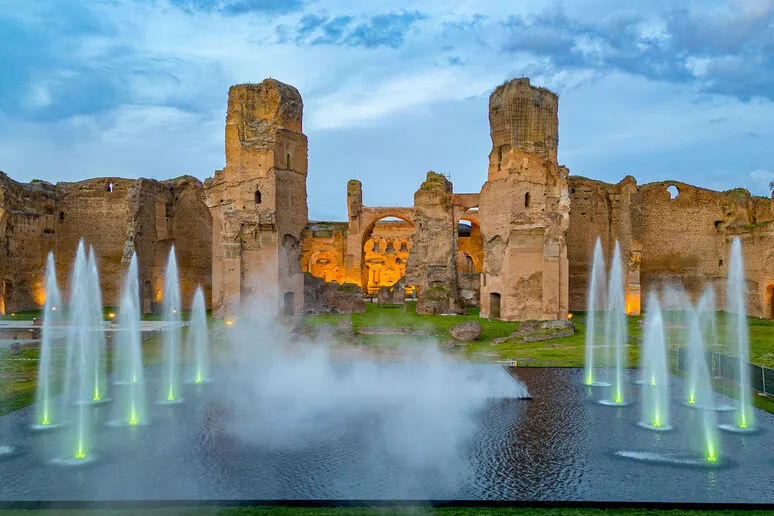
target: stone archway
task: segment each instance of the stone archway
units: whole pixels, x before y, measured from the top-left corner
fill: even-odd
[[[414,227],[414,213],[413,208],[397,207],[360,207],[356,216],[350,217],[346,248],[345,268],[346,282],[360,285],[364,293],[367,292],[369,276],[369,271],[366,265],[366,259],[365,244],[370,240],[376,225],[380,220],[392,218],[399,219],[408,223]],[[401,242],[398,251],[404,247],[410,247],[410,242]],[[392,242],[393,250],[396,243]]]
[[[374,295],[383,287],[390,287],[403,278],[406,272],[406,267],[412,244],[412,236],[415,230],[413,223],[403,218],[397,217],[386,217],[373,222],[362,237],[362,287],[364,294]]]

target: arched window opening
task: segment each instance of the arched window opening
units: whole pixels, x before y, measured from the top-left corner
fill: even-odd
[[[65,213],[62,211],[60,211],[59,214],[59,222],[64,221],[65,217]]]
[[[261,204],[262,200],[262,198],[260,190],[256,190],[254,196],[254,201],[256,205],[257,205]]]
[[[377,294],[382,287],[391,287],[401,278],[405,275],[405,271],[407,256],[410,252],[410,241],[415,230],[413,223],[407,220],[392,215],[388,215],[372,223],[363,235],[364,248],[363,253],[363,282],[362,287],[364,295],[371,296]],[[407,254],[397,255],[398,252]]]
[[[670,199],[675,199],[679,194],[679,189],[674,185],[669,185],[671,186],[667,187],[667,191],[670,195]]]
[[[114,186],[113,182],[108,182],[106,186],[106,191],[109,192],[113,192],[113,188]]]
[[[290,153],[287,153],[286,156],[286,168],[290,170],[291,168],[291,157]]]
[[[472,226],[470,222],[466,220],[459,220],[457,227],[458,233],[458,237],[465,238],[471,236]]]
[[[525,194],[525,198],[524,202],[525,208],[529,208],[531,203],[530,194],[531,193],[527,192]]]
[[[471,256],[467,253],[463,251],[458,252],[458,256],[457,271],[465,273],[471,273],[475,272],[475,268],[473,260]]]

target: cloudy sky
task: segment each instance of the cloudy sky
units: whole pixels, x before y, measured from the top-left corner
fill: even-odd
[[[228,86],[272,77],[297,86],[304,99],[304,129],[309,138],[309,206],[312,219],[346,219],[346,180],[361,179],[366,204],[411,204],[416,188],[430,169],[450,175],[457,192],[478,191],[485,180],[490,145],[487,106],[489,92],[507,78],[526,76],[560,94],[560,161],[576,174],[613,182],[631,173],[640,182],[675,179],[718,190],[742,186],[766,196],[774,167],[774,0],[577,0],[557,2],[530,0],[368,0],[0,0],[0,168],[17,180],[78,180],[95,176],[167,178],[188,174],[204,179],[224,165],[223,136]]]

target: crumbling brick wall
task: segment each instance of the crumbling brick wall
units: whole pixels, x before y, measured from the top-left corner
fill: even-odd
[[[133,251],[137,253],[141,286],[163,284],[163,276],[170,244],[177,243],[177,249],[183,307],[190,306],[196,286],[200,284],[208,291],[210,282],[210,245],[211,235],[209,214],[203,202],[202,185],[196,178],[186,177],[167,182],[142,179],[98,178],[80,182],[52,184],[40,182],[25,184],[17,183],[4,174],[0,176],[0,189],[3,193],[0,210],[4,248],[0,255],[0,272],[4,281],[2,295],[6,312],[39,309],[44,301],[44,268],[48,251],[54,251],[59,285],[65,300],[69,294],[69,282],[77,246],[81,238],[94,247],[100,270],[103,302],[106,306],[118,306],[125,272]],[[169,226],[166,215],[172,213],[172,225],[176,224],[175,212],[180,218],[178,235],[173,228],[159,235],[160,228]],[[159,214],[166,216],[163,222],[158,221]]]

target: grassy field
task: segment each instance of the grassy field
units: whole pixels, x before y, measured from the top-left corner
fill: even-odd
[[[370,303],[366,304],[366,313],[307,316],[305,322],[312,334],[326,325],[334,327],[342,320],[351,320],[355,331],[363,327],[405,327],[423,332],[425,336],[399,335],[359,335],[353,343],[365,346],[420,347],[434,341],[442,343],[451,340],[449,329],[464,321],[480,321],[483,331],[480,340],[469,346],[455,348],[450,352],[475,361],[518,360],[521,364],[563,367],[583,367],[585,351],[586,313],[573,313],[572,320],[577,330],[576,334],[568,337],[532,343],[523,343],[512,340],[493,345],[492,339],[506,337],[519,327],[518,323],[481,319],[477,308],[470,309],[468,315],[460,316],[432,315],[416,315],[416,302],[408,302],[405,309],[384,307]],[[30,404],[34,399],[39,353],[38,349],[24,349],[20,355],[11,356],[7,349],[0,349],[0,415]],[[751,360],[755,363],[774,368],[774,321],[748,318],[750,330]],[[145,364],[159,364],[161,353],[161,341],[156,337],[142,343]],[[729,322],[722,312],[717,320],[718,350],[733,354],[728,347]],[[685,345],[686,329],[678,326],[667,331],[671,349]],[[642,334],[639,324],[643,316],[628,316],[629,335],[638,340]],[[626,358],[628,366],[637,367],[639,363],[639,344],[628,345]],[[774,399],[755,396],[756,406],[774,412]],[[716,389],[730,395],[734,394],[733,388],[718,381]],[[39,312],[16,313],[13,318],[32,319]],[[679,319],[680,313],[666,313],[666,319]],[[116,313],[110,308],[105,308],[105,314]],[[210,319],[210,326],[221,324]],[[159,318],[154,314],[149,318]]]
[[[468,516],[599,516],[614,514],[626,516],[727,516],[746,515],[755,516],[770,515],[773,511],[749,511],[743,510],[719,511],[622,509],[558,508],[553,509],[465,507],[424,508],[420,507],[324,508],[281,507],[234,507],[226,508],[210,507],[147,509],[101,510],[64,509],[58,510],[0,510],[0,516],[44,515],[49,516],[185,516],[361,516],[378,515],[382,516],[397,515]]]

